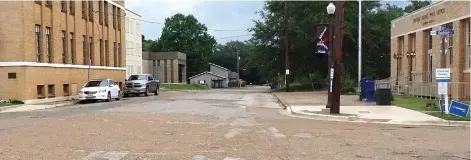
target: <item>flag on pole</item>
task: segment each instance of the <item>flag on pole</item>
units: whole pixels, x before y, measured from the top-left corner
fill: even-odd
[[[316,54],[323,54],[321,55],[329,54],[329,50],[328,45],[329,41],[328,37],[329,37],[327,30],[327,27],[325,27],[323,31],[321,33],[316,41],[316,46],[315,51],[316,49]]]

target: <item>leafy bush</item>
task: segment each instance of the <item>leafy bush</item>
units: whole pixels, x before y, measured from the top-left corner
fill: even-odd
[[[1,100],[0,103],[7,104],[24,104],[24,102],[20,100],[12,99],[8,99],[10,100]]]

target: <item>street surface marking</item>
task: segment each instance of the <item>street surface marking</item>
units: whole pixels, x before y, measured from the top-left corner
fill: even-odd
[[[284,134],[279,132],[276,128],[272,127],[270,128],[269,129],[270,133],[275,137],[281,138],[285,138],[287,136],[285,135]]]
[[[234,128],[232,129],[223,136],[228,139],[231,138],[232,138],[239,134],[244,132],[246,130],[238,128]]]
[[[100,159],[115,160],[119,160],[124,157],[130,152],[128,151],[108,151],[110,152],[102,151],[95,151],[90,153],[85,157],[82,158],[82,160],[95,160]]]

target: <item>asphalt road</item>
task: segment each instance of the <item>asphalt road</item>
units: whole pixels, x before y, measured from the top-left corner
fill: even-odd
[[[244,89],[228,89],[199,92],[163,92],[158,96],[126,98],[120,101],[85,104],[36,111],[16,113],[0,113],[0,159],[89,160],[107,159],[114,160],[199,159],[229,160],[242,159],[248,160],[257,159],[269,160],[298,159],[315,160],[322,159],[343,159],[347,160],[358,159],[422,159],[426,160],[459,159],[469,159],[470,151],[470,128],[456,127],[411,126],[336,122],[296,118],[281,114],[282,110],[276,99],[263,88],[246,88]]]

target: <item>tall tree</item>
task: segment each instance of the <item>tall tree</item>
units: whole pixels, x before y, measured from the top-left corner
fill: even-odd
[[[409,0],[410,4],[404,8],[404,10],[406,13],[410,13],[414,11],[422,8],[431,4],[431,0],[413,0],[415,1]]]
[[[283,48],[280,42],[282,42],[282,32],[284,25],[282,21],[284,15],[283,10],[283,3],[287,3],[288,13],[287,12],[288,24],[287,24],[289,35],[290,74],[295,77],[295,81],[300,81],[311,78],[312,74],[316,77],[327,77],[328,73],[326,59],[321,59],[313,55],[313,49],[315,45],[316,25],[322,23],[329,23],[326,8],[329,2],[314,1],[308,2],[289,2],[267,1],[263,10],[258,13],[262,16],[261,20],[255,21],[254,27],[250,30],[254,32],[252,39],[250,40],[253,44],[251,55],[253,61],[258,63],[261,75],[271,77],[275,77],[280,74],[284,74],[284,57],[280,52]],[[390,5],[382,6],[380,2],[376,1],[362,2],[363,40],[362,56],[363,62],[363,76],[368,76],[374,78],[385,78],[389,76],[389,63],[390,25],[390,21],[400,16],[404,13],[402,8]],[[357,65],[357,54],[358,48],[357,44],[358,30],[358,2],[346,2],[346,24],[344,42],[344,46],[333,46],[338,47],[343,47],[344,52],[343,67],[343,74],[346,78],[345,81],[353,81],[352,84],[355,84]],[[315,81],[321,81],[320,78]]]
[[[165,20],[165,25],[163,29],[162,34],[155,47],[151,47],[153,50],[162,52],[177,51],[187,54],[187,71],[188,77],[199,73],[205,70],[207,70],[208,66],[209,59],[213,52],[213,50],[217,43],[213,36],[212,36],[207,33],[207,27],[203,24],[198,22],[198,20],[192,15],[184,15],[179,13]]]

